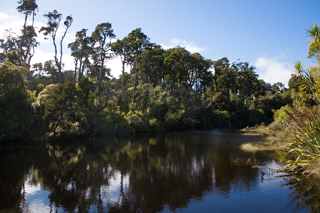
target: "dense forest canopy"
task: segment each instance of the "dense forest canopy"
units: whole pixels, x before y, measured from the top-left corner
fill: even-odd
[[[62,43],[68,30],[74,21],[70,15],[64,18],[56,9],[44,15],[49,22],[39,30],[34,29],[34,21],[38,6],[35,0],[19,0],[17,10],[25,15],[25,21],[21,30],[21,35],[15,36],[9,29],[0,41],[0,112],[1,116],[0,141],[50,136],[73,136],[112,133],[128,133],[152,131],[180,130],[190,128],[239,127],[273,122],[273,112],[286,105],[292,105],[294,98],[300,94],[299,80],[302,76],[292,75],[288,90],[281,82],[270,84],[259,78],[254,67],[247,62],[230,62],[226,57],[216,60],[207,59],[198,53],[191,53],[184,48],[179,46],[165,50],[159,45],[151,42],[150,38],[142,32],[141,28],[134,29],[121,39],[117,38],[111,23],[105,22],[97,25],[91,35],[85,27],[76,33],[74,41],[68,45],[75,64],[74,70],[63,70],[63,48]],[[30,63],[36,49],[40,44],[37,40],[38,36],[44,36],[52,41],[54,53],[53,59],[42,63]],[[112,78],[112,70],[107,68],[108,60],[120,56],[122,64],[122,74],[119,79]],[[312,106],[317,104],[317,99],[311,97],[315,91],[310,88],[298,104]],[[319,47],[317,41],[311,43],[310,56],[317,55]],[[57,38],[57,29],[64,27],[64,32],[61,38]],[[130,74],[124,71],[125,66],[130,66]]]

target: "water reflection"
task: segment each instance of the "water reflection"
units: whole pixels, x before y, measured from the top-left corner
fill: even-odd
[[[66,212],[152,212],[188,210],[192,211],[193,206],[202,205],[201,208],[208,211],[212,206],[213,197],[215,203],[229,201],[236,205],[244,205],[243,201],[237,202],[234,197],[250,198],[254,203],[256,209],[263,202],[261,194],[267,185],[275,184],[276,190],[279,185],[279,181],[265,181],[261,184],[261,174],[260,170],[247,165],[238,165],[234,163],[236,159],[255,159],[264,165],[272,163],[273,153],[247,153],[239,150],[238,145],[253,139],[248,137],[242,137],[234,131],[224,132],[215,130],[206,132],[170,133],[159,135],[150,135],[118,137],[109,137],[92,141],[79,141],[75,143],[56,143],[52,145],[34,145],[9,149],[0,158],[0,193],[7,195],[0,198],[0,212],[12,211],[17,212],[45,212],[49,211]],[[287,197],[285,197],[273,202],[287,202]],[[292,212],[285,204],[283,204],[284,211]],[[226,211],[231,205],[225,205],[222,210]],[[284,195],[290,192],[284,191]]]
[[[286,179],[286,183],[282,185],[285,187],[289,187],[292,190],[290,194],[291,200],[290,205],[294,206],[295,211],[298,212],[304,209],[308,209],[312,212],[320,212],[320,184],[318,180],[316,179],[314,180],[309,178],[301,177],[291,177]]]

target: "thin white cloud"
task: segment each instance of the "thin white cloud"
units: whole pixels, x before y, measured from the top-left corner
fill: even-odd
[[[21,30],[23,26],[24,22],[24,21],[23,17],[16,15],[12,15],[8,13],[2,12],[0,12],[0,38],[4,38],[5,30],[11,30],[14,34],[14,36],[21,35]],[[44,33],[39,33],[39,31],[43,26],[47,26],[47,23],[43,23],[41,22],[35,21],[34,26],[36,30],[37,34],[37,41],[40,42],[40,48],[45,45],[47,49],[48,48],[49,48],[53,49],[53,45],[51,48],[52,41],[52,38],[47,36],[49,38],[45,40],[45,36],[42,34]],[[63,47],[64,51],[67,50],[67,45],[72,42],[74,41],[75,36],[75,32],[69,30],[64,39],[63,43]],[[65,27],[63,23],[62,19],[59,28],[57,32],[56,41],[58,46],[63,34],[65,31]],[[28,25],[31,24],[31,20],[28,20]]]
[[[183,47],[189,51],[189,52],[194,53],[199,53],[203,52],[207,49],[206,47],[202,47],[198,46],[195,42],[191,41],[191,42],[184,39],[184,40],[179,39],[175,38],[173,40],[172,38],[169,45],[163,44],[160,45],[165,49],[173,48],[179,46]]]
[[[282,62],[278,61],[278,57],[272,58],[264,57],[260,57],[255,61],[254,65],[257,69],[257,73],[258,73],[260,78],[264,80],[265,82],[273,84],[274,83],[280,82],[287,86],[289,80],[294,72],[293,67],[289,64]]]
[[[50,60],[54,60],[54,53],[46,53],[39,49],[37,49],[36,48],[35,53],[32,59],[31,60],[31,64],[40,63],[44,63],[46,61]]]
[[[17,15],[13,15],[4,12],[0,12],[0,38],[4,38],[5,30],[10,30],[16,36],[21,34],[21,30],[25,20]],[[48,60],[53,60],[54,58],[53,46],[51,46],[52,41],[49,37],[46,41],[43,34],[37,32],[38,35],[37,39],[40,43],[39,47],[35,49],[35,54],[31,60],[31,64],[38,63],[43,63]],[[69,51],[67,48],[67,44],[71,42],[74,38],[74,33],[68,33],[65,38],[63,48],[64,52],[63,58],[63,62],[65,65],[65,70],[74,69],[73,59],[70,55]],[[34,25],[37,31],[43,26],[46,26],[46,23],[43,23],[35,21]],[[51,52],[44,52],[42,46],[47,43]],[[63,31],[63,27],[57,32],[58,36],[62,35]],[[31,24],[30,20],[27,24]]]
[[[2,39],[5,32],[5,30],[12,30],[12,32],[16,33],[20,33],[21,29],[22,24],[23,26],[23,21],[25,21],[17,16],[11,15],[10,15],[6,13],[0,12],[0,36]]]
[[[287,58],[286,54],[285,53],[281,53],[281,57],[283,58]]]
[[[13,36],[21,35],[21,29],[23,28],[24,20],[23,18],[17,15],[12,15],[8,13],[0,12],[0,38],[4,38],[3,37],[5,33],[5,30],[11,30],[11,31],[16,34]],[[38,32],[42,26],[46,26],[46,24],[44,23],[39,22],[35,21],[34,24],[34,26],[37,32],[38,38],[37,36],[37,41],[41,43],[40,44],[45,43],[52,42],[48,40],[45,40],[43,35],[39,33]],[[27,23],[29,25],[31,25],[31,21],[29,19]]]
[[[31,65],[37,63],[43,63],[46,61],[50,60],[54,60],[54,55],[53,51],[51,54],[50,52],[48,53],[44,52],[40,49],[36,49],[35,53],[31,61]],[[63,71],[64,70],[74,70],[74,68],[73,57],[69,54],[64,54],[62,58],[62,62],[64,65]]]

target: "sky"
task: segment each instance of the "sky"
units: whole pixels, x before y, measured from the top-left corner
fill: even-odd
[[[63,15],[63,21],[67,15],[72,15],[74,20],[64,41],[63,51],[64,55],[62,60],[65,65],[65,70],[74,70],[73,59],[70,54],[67,44],[74,41],[75,33],[83,28],[88,30],[89,35],[99,23],[110,22],[117,39],[121,39],[128,35],[133,29],[139,28],[149,37],[151,42],[160,45],[165,49],[179,46],[184,47],[192,53],[199,52],[205,59],[218,60],[223,57],[227,57],[231,63],[239,61],[246,62],[255,67],[260,78],[271,84],[281,82],[286,85],[291,76],[295,72],[293,66],[294,62],[301,61],[306,65],[310,66],[315,63],[315,59],[308,59],[308,44],[310,40],[307,36],[306,29],[310,28],[312,24],[320,22],[320,0],[198,0],[93,0],[87,1],[57,0],[53,1],[43,0],[36,0],[39,10],[35,19],[37,27],[46,26],[47,20],[43,15],[56,10]],[[19,0],[0,0],[0,38],[4,37],[5,28],[19,33],[23,24],[24,16],[16,10]],[[50,39],[45,40],[43,35],[39,33],[38,38],[40,44],[31,63],[37,63],[53,59],[54,48]],[[121,63],[119,59],[106,62],[107,67],[111,69],[111,75],[118,78],[121,72]],[[60,37],[65,26],[61,25],[59,35]]]

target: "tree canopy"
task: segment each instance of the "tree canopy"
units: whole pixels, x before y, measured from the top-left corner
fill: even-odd
[[[272,85],[259,78],[254,67],[247,62],[232,62],[226,57],[217,60],[207,59],[199,53],[191,53],[186,48],[178,46],[166,50],[158,44],[152,43],[149,37],[139,28],[134,29],[123,38],[117,38],[110,22],[99,23],[90,35],[89,29],[83,28],[76,33],[75,38],[68,46],[74,59],[74,70],[64,70],[62,58],[63,54],[62,44],[67,33],[73,22],[73,18],[68,15],[63,23],[65,27],[61,37],[57,38],[63,15],[56,10],[43,14],[49,22],[39,30],[47,39],[51,38],[54,49],[54,57],[50,60],[40,63],[30,64],[30,59],[39,44],[36,39],[37,34],[33,26],[35,13],[39,9],[34,0],[21,0],[17,9],[27,17],[19,37],[8,30],[5,38],[0,40],[2,52],[0,58],[2,63],[1,68],[3,83],[1,97],[3,101],[7,100],[11,103],[21,100],[33,106],[29,114],[36,122],[31,127],[35,129],[40,125],[38,129],[41,134],[45,132],[50,136],[75,135],[105,133],[127,133],[153,131],[163,131],[180,129],[210,127],[239,127],[272,122],[274,110],[292,102],[287,90],[281,82]],[[113,71],[108,66],[109,59],[120,57],[122,64],[122,74],[118,80],[112,77]],[[317,54],[317,28],[313,27],[310,31],[310,36],[314,39],[312,53]],[[317,88],[307,84],[310,92],[316,94]],[[32,25],[27,25],[27,19],[32,16]],[[130,66],[130,73],[125,72],[125,65]],[[300,77],[305,79],[307,74]]]

